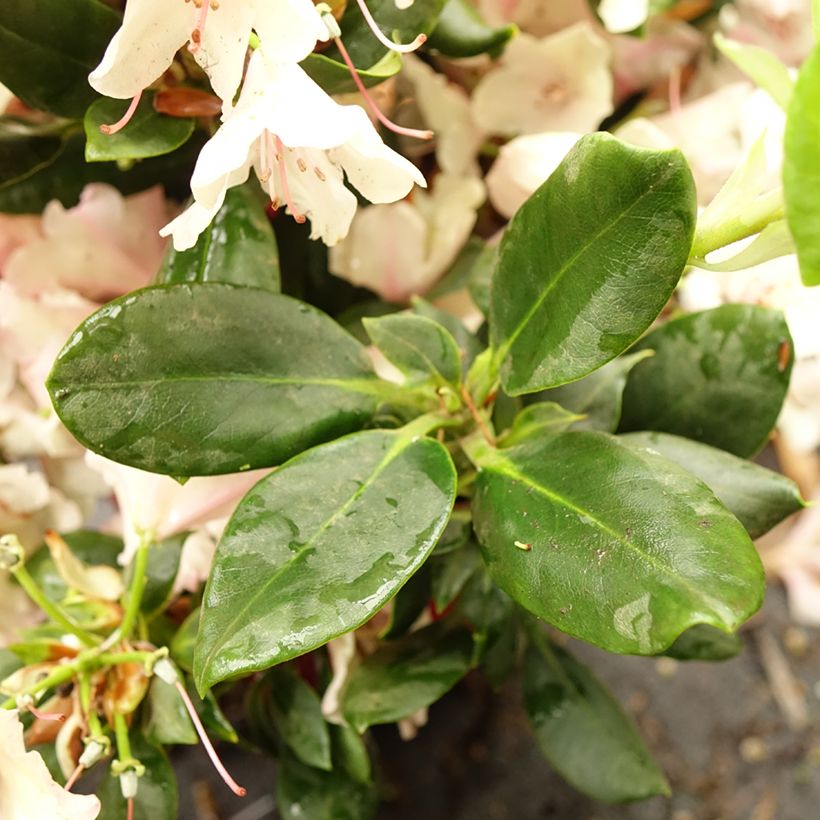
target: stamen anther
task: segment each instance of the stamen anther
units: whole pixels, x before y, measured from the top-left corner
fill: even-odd
[[[275,135],[276,153],[276,158],[278,166],[280,180],[282,188],[282,192],[287,206],[291,213],[292,218],[299,224],[303,224],[306,220],[305,215],[300,212],[291,198],[284,159],[284,145],[279,137]]]
[[[103,134],[110,135],[117,133],[126,126],[133,116],[139,104],[143,91],[139,91],[134,97],[122,118],[115,123],[111,124],[104,124],[100,125],[100,130]]]
[[[29,704],[27,708],[38,720],[58,722],[62,723],[66,721],[66,715],[58,713],[47,713],[40,710],[32,704]]]
[[[359,91],[368,107],[379,122],[390,131],[406,136],[425,140],[430,139],[434,136],[432,131],[408,128],[395,124],[382,113],[370,95],[359,76],[353,63],[341,39],[336,37],[335,42],[346,64]]]
[[[199,17],[195,28],[191,33],[188,49],[191,53],[195,53],[200,47],[208,12],[212,5],[208,0],[201,0],[201,4],[199,4]]]

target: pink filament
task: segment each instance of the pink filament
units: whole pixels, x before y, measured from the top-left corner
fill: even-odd
[[[67,717],[63,714],[57,713],[46,713],[39,710],[33,705],[29,705],[28,709],[37,719],[45,721],[65,722]]]
[[[359,91],[363,97],[368,107],[379,122],[389,130],[399,134],[420,139],[430,139],[434,136],[432,131],[407,128],[397,125],[383,114],[372,99],[358,74],[350,56],[340,38],[336,38],[335,42],[346,64]]]
[[[200,8],[198,21],[193,33],[187,49],[192,53],[196,52],[200,48],[202,35],[203,34],[208,12],[210,5],[210,0],[202,0],[202,4]]]
[[[66,791],[70,791],[73,786],[77,781],[84,770],[84,766],[79,763],[70,776],[65,785],[64,788]]]
[[[669,98],[670,108],[673,113],[678,114],[681,109],[681,70],[679,66],[673,69],[669,78]]]
[[[134,97],[125,113],[121,119],[115,123],[111,124],[104,124],[100,125],[100,131],[108,136],[116,133],[124,128],[132,118],[138,106],[142,93],[140,90]]]
[[[305,222],[305,216],[299,212],[291,198],[287,177],[284,158],[284,145],[279,137],[275,135],[276,151],[276,156],[283,196],[286,204],[292,216],[297,223],[301,224]]]
[[[127,820],[134,820],[134,815],[135,805],[134,798],[129,798],[127,801]]]
[[[365,0],[357,0],[359,7],[364,18],[374,35],[386,48],[402,53],[409,53],[414,51],[427,41],[427,37],[424,33],[420,33],[410,44],[397,44],[388,39],[381,30],[373,17],[366,4]]]
[[[204,729],[203,725],[187,692],[181,681],[177,680],[175,685],[194,725],[195,729],[209,756],[215,768],[229,788],[238,796],[243,797],[246,793],[246,789],[237,784],[224,767]]]

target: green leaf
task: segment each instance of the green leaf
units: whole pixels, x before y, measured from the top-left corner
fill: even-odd
[[[13,652],[6,648],[0,648],[0,682],[20,668],[23,664],[20,658]]]
[[[738,635],[724,633],[706,624],[699,624],[685,631],[665,650],[664,655],[680,660],[713,661],[720,661],[727,660],[739,654],[744,646]]]
[[[415,573],[393,598],[391,602],[389,622],[380,635],[383,639],[391,639],[399,637],[407,632],[427,606],[431,595],[431,580],[432,574],[429,560]]]
[[[198,743],[198,737],[184,703],[175,686],[167,683],[155,675],[151,681],[147,697],[147,713],[143,729],[147,738],[158,745],[182,744],[191,745]]]
[[[460,384],[461,374],[461,356],[457,343],[444,327],[432,319],[403,312],[376,318],[363,318],[363,324],[374,345],[384,354],[386,358],[411,380],[424,380],[431,379],[440,386]]]
[[[28,127],[26,123],[6,117],[0,117],[0,188],[20,182],[54,161],[62,149],[62,136],[58,133],[39,133]]]
[[[241,500],[218,546],[204,596],[202,620],[195,652],[194,672],[199,692],[227,678],[273,666],[317,647],[363,623],[383,606],[424,562],[445,527],[455,496],[455,471],[446,448],[433,439],[417,436],[413,427],[397,431],[370,431],[351,435],[298,456],[261,481]]]
[[[620,431],[652,430],[671,433],[713,445],[742,457],[752,456],[764,446],[779,414],[788,387],[793,358],[791,337],[782,312],[762,307],[743,305],[725,305],[715,309],[683,316],[659,326],[640,341],[635,350],[655,350],[654,356],[638,364],[631,372],[624,393]]]
[[[56,198],[66,207],[75,206],[84,187],[91,182],[102,182],[112,185],[125,194],[138,192],[160,183],[172,197],[183,198],[188,194],[191,174],[198,154],[204,142],[204,134],[196,135],[174,154],[135,162],[126,170],[122,170],[117,163],[86,163],[84,157],[84,135],[66,132],[59,152],[24,176],[0,184],[0,211],[10,213],[29,213],[40,214],[47,203]]]
[[[442,621],[383,645],[354,668],[349,677],[341,699],[342,711],[347,721],[360,733],[372,725],[398,721],[437,701],[457,683],[470,669],[473,646],[472,636],[467,629],[452,629]]]
[[[471,518],[469,510],[456,508],[453,512],[442,535],[437,543],[433,554],[438,557],[463,547],[468,541],[472,533]]]
[[[150,471],[186,476],[222,473],[276,464],[320,441],[346,433],[365,423],[375,408],[378,385],[363,348],[328,317],[308,305],[268,291],[214,283],[197,283],[149,287],[112,301],[81,324],[57,359],[47,384],[59,417],[83,445],[116,461]]]
[[[695,476],[708,486],[723,505],[739,519],[753,540],[758,538],[790,515],[806,506],[795,483],[784,476],[715,448],[682,437],[656,432],[630,433],[621,437],[629,446],[650,450],[674,462]]]
[[[585,417],[573,423],[575,429],[599,430],[605,432],[616,432],[621,417],[623,394],[630,371],[640,362],[653,355],[651,349],[621,356],[585,377],[575,382],[531,395],[528,400],[556,402],[567,410]]]
[[[687,262],[694,232],[696,203],[694,184],[687,164],[679,151],[654,151],[628,146],[607,134],[599,133],[582,137],[550,177],[515,214],[502,240],[498,265],[492,281],[490,319],[491,341],[505,391],[514,396],[580,379],[623,352],[649,327],[670,297]]]
[[[104,565],[120,569],[117,559],[125,547],[121,539],[90,530],[79,530],[75,532],[60,534],[72,552],[79,560],[88,565]],[[47,597],[52,601],[59,602],[65,598],[68,589],[55,564],[47,547],[43,544],[26,560],[26,569]]]
[[[206,731],[211,738],[215,737],[226,742],[236,744],[239,740],[237,733],[222,711],[214,694],[208,691],[202,699],[198,694],[192,680],[186,678],[185,683],[186,688]]]
[[[87,162],[113,161],[141,159],[168,154],[183,145],[194,133],[195,119],[166,116],[155,111],[153,106],[154,92],[149,92],[143,95],[132,117],[123,129],[113,134],[103,134],[101,126],[118,122],[124,114],[130,102],[125,100],[102,98],[93,103],[85,113],[84,128],[86,139],[85,158]]]
[[[268,671],[260,682],[260,694],[285,743],[303,764],[330,771],[332,767],[329,727],[322,714],[320,700],[313,688],[289,669],[275,668]]]
[[[441,12],[436,26],[427,42],[428,47],[432,48],[449,57],[469,57],[487,53],[497,55],[503,47],[517,32],[517,27],[511,24],[499,27],[491,27],[471,4],[465,0],[448,0]]]
[[[803,283],[809,286],[820,284],[820,147],[820,108],[816,105],[820,93],[820,46],[816,46],[801,67],[787,114],[784,138],[783,182],[787,221],[795,242]]]
[[[201,617],[201,608],[198,607],[188,615],[174,636],[169,648],[173,660],[183,669],[187,672],[192,672],[194,660],[194,650]]]
[[[339,769],[328,772],[307,766],[290,753],[284,753],[280,759],[277,781],[277,807],[282,820],[370,820],[376,812],[377,796],[373,785],[360,783]]]
[[[729,258],[719,262],[707,262],[704,258],[694,256],[690,258],[690,263],[696,267],[717,272],[731,272],[745,270],[773,259],[796,253],[794,242],[785,219],[781,219],[770,223],[742,250]]]
[[[367,784],[372,783],[372,768],[365,738],[348,726],[334,724],[330,726],[335,767],[343,770],[354,780],[360,783]]]
[[[499,444],[503,447],[515,446],[534,439],[538,439],[562,432],[575,422],[584,417],[574,414],[553,402],[541,402],[529,405],[521,410],[516,416],[509,430],[499,438]]]
[[[180,533],[150,546],[146,575],[146,585],[141,599],[140,608],[143,614],[150,618],[163,610],[169,601],[179,568],[181,555],[184,543],[189,533]],[[126,569],[124,579],[126,587],[130,587],[132,581],[135,556]]]
[[[411,301],[413,309],[417,314],[432,320],[446,328],[455,340],[462,353],[462,371],[464,374],[477,355],[482,351],[483,347],[475,335],[471,333],[457,317],[433,306],[420,297],[413,297]]]
[[[719,50],[762,89],[766,91],[782,109],[787,110],[795,87],[788,69],[772,51],[759,46],[730,39],[718,32],[714,36],[714,41]]]
[[[178,820],[178,790],[174,771],[163,750],[143,737],[140,733],[132,731],[130,737],[132,755],[145,766],[145,774],[139,779],[138,796],[134,803],[134,820]],[[121,820],[127,816],[126,800],[122,797],[119,779],[109,773],[105,776],[97,794],[102,802],[102,810],[97,820]]]
[[[436,609],[440,614],[455,600],[477,568],[481,563],[480,553],[474,544],[470,543],[459,549],[441,556],[433,555],[430,560],[432,574],[431,585],[432,597]]]
[[[300,65],[310,77],[330,95],[356,92],[358,88],[340,54],[337,59],[331,59],[326,54],[309,54]],[[357,67],[356,72],[363,83],[368,88],[385,81],[399,72],[402,65],[399,53],[389,50],[376,62],[367,69],[358,67],[360,63],[355,63]]]
[[[472,271],[469,287],[470,294],[477,307],[485,316],[489,315],[490,309],[492,276],[498,263],[499,245],[486,245],[477,259]]]
[[[170,244],[157,277],[157,284],[167,284],[187,282],[223,282],[239,285],[263,288],[275,292],[280,290],[280,273],[276,240],[265,210],[265,203],[255,182],[227,189],[224,204],[191,249],[176,252]]]
[[[81,117],[89,104],[97,95],[88,84],[88,74],[99,62],[120,21],[119,15],[102,3],[92,0],[4,0],[0,5],[0,82],[31,107],[66,117]]]
[[[666,648],[686,628],[704,622],[732,632],[760,606],[764,589],[761,563],[745,530],[701,482],[671,462],[645,450],[637,450],[604,433],[566,432],[535,445],[498,451],[478,445],[472,457],[480,467],[472,503],[474,526],[493,580],[523,607],[565,632],[616,653],[655,654]]]
[[[524,702],[537,741],[542,751],[555,769],[576,788],[596,799],[606,802],[627,802],[670,792],[665,777],[651,756],[632,722],[593,674],[564,650],[541,637],[537,647],[531,647],[524,658]]]

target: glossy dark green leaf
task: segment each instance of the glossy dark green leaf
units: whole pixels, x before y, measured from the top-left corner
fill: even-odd
[[[391,600],[389,622],[379,637],[390,639],[399,637],[407,632],[428,605],[431,595],[431,579],[432,575],[429,560],[416,572]]]
[[[344,771],[336,770],[328,772],[307,766],[291,754],[286,753],[281,756],[277,774],[277,807],[282,820],[370,820],[374,815],[377,803],[376,791],[372,785],[362,783],[348,776]]]
[[[662,772],[654,761],[632,722],[592,673],[564,650],[547,642],[545,638],[527,651],[524,668],[524,701],[536,739],[543,753],[558,772],[580,791],[604,802],[623,802],[641,799],[657,794],[669,794],[669,787]]]
[[[330,95],[356,92],[358,89],[349,69],[339,53],[334,60],[326,54],[313,54],[308,56],[300,65],[310,77]],[[366,68],[356,61],[358,76],[366,87],[371,87],[385,81],[401,70],[401,58],[397,52],[391,51]]]
[[[59,151],[28,175],[10,180],[0,186],[0,212],[40,214],[49,201],[57,198],[66,208],[76,205],[84,186],[93,182],[103,182],[114,186],[124,194],[139,192],[161,183],[170,195],[181,199],[188,195],[191,175],[196,159],[204,141],[204,134],[194,136],[180,149],[172,154],[135,162],[125,170],[116,163],[86,163],[84,159],[84,136],[77,132],[66,134]]]
[[[720,661],[727,660],[737,655],[742,651],[743,643],[739,636],[735,634],[727,634],[706,624],[699,624],[685,631],[665,650],[664,655],[680,660],[711,661]]]
[[[483,249],[472,270],[469,291],[474,302],[484,315],[488,317],[490,310],[490,299],[492,276],[498,263],[499,245],[487,245]]]
[[[442,556],[465,545],[470,538],[472,533],[471,516],[468,508],[455,508],[436,546],[433,555]]]
[[[432,380],[440,386],[460,383],[461,371],[461,355],[457,344],[447,329],[432,319],[407,313],[362,319],[364,326],[373,343],[395,367],[411,380]]]
[[[0,5],[0,82],[31,107],[67,117],[81,117],[96,94],[88,84],[88,74],[97,65],[119,24],[119,16],[106,5],[96,0],[4,0]]]
[[[782,475],[712,447],[677,436],[655,432],[625,434],[621,439],[631,446],[649,449],[676,463],[705,483],[723,505],[738,518],[752,538],[758,538],[784,519],[804,507],[805,503],[796,484]]]
[[[378,385],[362,347],[324,314],[301,302],[263,290],[213,283],[155,286],[121,297],[97,311],[77,329],[57,359],[47,382],[56,410],[67,427],[85,446],[114,460],[146,470],[184,476],[221,473],[273,465],[318,442],[348,432],[365,423],[375,408]]]
[[[523,408],[516,416],[510,428],[499,439],[499,444],[504,447],[516,446],[531,440],[535,440],[562,432],[575,422],[584,418],[569,411],[554,402],[539,402]]]
[[[494,452],[488,447],[474,456],[480,467],[473,499],[474,526],[493,580],[522,606],[565,632],[616,653],[655,654],[666,648],[682,631],[700,622],[732,632],[760,606],[764,589],[762,568],[755,548],[742,526],[717,500],[705,485],[676,465],[648,451],[631,448],[614,437],[595,432],[567,432],[530,446]]]
[[[239,285],[263,288],[275,292],[280,290],[280,274],[276,240],[265,210],[265,203],[255,182],[228,189],[224,204],[192,248],[178,253],[170,244],[157,277],[157,284],[167,284],[187,282],[224,282]]]
[[[154,93],[145,93],[132,117],[123,129],[113,134],[105,134],[100,130],[103,125],[115,123],[121,119],[130,103],[126,100],[102,98],[93,103],[85,113],[84,124],[86,139],[85,158],[87,162],[114,161],[141,159],[168,154],[183,145],[194,133],[195,119],[168,116],[155,111],[153,105]]]
[[[580,380],[528,396],[528,400],[550,401],[555,402],[570,411],[585,416],[572,425],[576,429],[599,430],[605,432],[616,432],[621,417],[623,394],[629,373],[635,365],[652,355],[652,350],[642,350],[637,353],[631,353],[617,358]]]
[[[746,305],[725,305],[715,309],[683,316],[663,324],[642,339],[637,348],[655,350],[655,355],[635,366],[629,376],[624,394],[620,430],[624,432],[650,430],[672,433],[718,447],[741,457],[751,457],[764,446],[779,414],[788,386],[793,358],[791,337],[782,313],[768,308]]]
[[[558,385],[581,378],[622,353],[652,324],[672,293],[687,262],[694,232],[696,207],[694,183],[686,162],[679,151],[652,151],[626,145],[606,133],[596,133],[581,139],[549,178],[516,213],[503,238],[491,290],[490,329],[495,361],[506,393],[518,395]]]
[[[23,122],[0,116],[0,189],[11,184],[18,183],[54,161],[63,148],[62,135],[50,133],[40,134],[32,132]]]
[[[423,563],[443,530],[451,511],[455,493],[455,470],[446,448],[434,439],[418,436],[412,427],[396,431],[369,431],[349,436],[301,454],[258,483],[239,504],[219,544],[205,593],[202,618],[195,654],[195,678],[200,692],[229,677],[269,667],[308,651],[361,624],[381,608]]]
[[[74,555],[82,562],[89,565],[103,565],[119,568],[117,559],[125,547],[121,539],[90,530],[80,530],[61,535]],[[26,568],[48,598],[53,601],[62,601],[68,590],[54,563],[48,548],[43,544],[26,560]]]
[[[130,737],[132,755],[145,766],[145,774],[139,779],[138,794],[135,800],[134,820],[178,820],[178,790],[174,771],[164,751],[158,746],[145,739],[140,733],[132,731]],[[102,783],[97,793],[102,803],[102,809],[97,820],[123,820],[127,815],[127,804],[121,793],[119,778],[110,775],[110,771],[105,773]]]
[[[435,702],[450,690],[470,670],[473,647],[472,636],[467,629],[449,627],[442,621],[383,645],[354,668],[349,677],[341,699],[343,713],[348,722],[360,732],[372,725],[398,721]]]
[[[169,648],[173,660],[183,669],[188,672],[192,671],[193,667],[194,649],[201,616],[201,608],[197,608],[184,620],[174,636]]]
[[[198,737],[184,703],[176,687],[154,676],[151,681],[147,697],[145,717],[143,729],[147,738],[158,745],[185,744],[190,745],[198,743]]]
[[[320,700],[314,689],[290,670],[283,668],[275,668],[268,671],[261,682],[270,717],[275,723],[283,740],[303,764],[328,771],[332,768],[329,726],[322,715]]]
[[[469,543],[459,549],[441,556],[434,555],[430,560],[432,573],[431,584],[432,599],[437,611],[442,612],[455,600],[477,568],[481,563],[481,557],[476,545]]]
[[[332,724],[331,729],[331,735],[333,751],[334,767],[343,770],[354,780],[360,783],[367,784],[372,783],[372,768],[366,741],[366,736],[361,735],[349,726]]]
[[[491,27],[468,0],[448,0],[441,12],[436,25],[426,45],[449,57],[468,57],[486,53],[497,54],[503,47],[517,32],[517,27],[511,24],[498,27]]]
[[[149,552],[146,574],[146,585],[141,601],[141,611],[149,617],[160,612],[169,601],[179,567],[182,550],[188,533],[180,533],[152,545]],[[133,573],[133,560],[126,569],[124,578],[126,586],[130,586]]]
[[[795,242],[803,282],[807,285],[820,285],[820,150],[820,113],[817,102],[820,92],[820,46],[816,46],[802,65],[787,112],[784,142],[783,181],[787,223]]]

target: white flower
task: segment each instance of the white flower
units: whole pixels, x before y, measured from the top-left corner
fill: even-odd
[[[192,246],[221,206],[227,189],[245,181],[253,167],[274,203],[283,204],[298,221],[311,220],[311,238],[319,238],[331,246],[346,235],[358,204],[355,195],[345,187],[344,176],[370,202],[383,203],[402,199],[416,183],[425,186],[424,178],[412,163],[385,146],[363,109],[356,106],[342,106],[333,101],[298,65],[275,62],[258,48],[251,58],[237,105],[224,116],[223,124],[201,151],[190,183],[195,202],[160,232],[173,235],[175,248],[182,251]]]
[[[329,264],[331,272],[355,284],[369,288],[390,302],[403,302],[413,295],[422,294],[448,269],[468,238],[475,224],[477,209],[485,200],[484,186],[479,179],[442,174],[437,177],[431,193],[417,192],[412,200],[365,208],[355,216],[348,238],[331,250]]]
[[[593,15],[590,10],[588,0],[519,0],[478,0],[477,4],[481,14],[487,22],[494,26],[500,26],[510,22],[515,23],[522,31],[540,37],[556,32],[582,20],[592,20]]]
[[[632,31],[640,27],[646,20],[649,14],[650,6],[649,0],[603,0],[598,7],[598,13],[606,29],[613,33],[623,33]]]
[[[26,751],[23,738],[23,727],[16,710],[0,710],[0,817],[6,820],[93,820],[100,812],[100,802],[96,796],[74,794],[65,790],[53,780],[40,754],[35,751]]]
[[[299,61],[311,52],[317,40],[327,39],[327,32],[311,0],[226,0],[218,3],[213,0],[128,0],[122,26],[112,40],[100,64],[89,76],[90,85],[103,95],[118,98],[133,98],[162,75],[172,62],[178,49],[188,42],[199,65],[209,74],[214,90],[229,107],[241,80],[250,34],[253,29],[265,45],[283,61]]]
[[[548,132],[517,137],[502,147],[486,179],[490,201],[498,212],[510,219],[518,209],[551,174],[582,135],[575,132]]]
[[[588,23],[580,23],[540,40],[522,33],[508,44],[498,67],[490,71],[478,84],[472,98],[473,117],[477,124],[487,132],[510,135],[548,131],[574,131],[583,132],[595,130],[602,119],[612,112],[613,83],[609,64],[611,55],[609,46]]]

